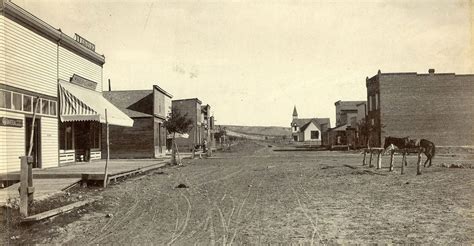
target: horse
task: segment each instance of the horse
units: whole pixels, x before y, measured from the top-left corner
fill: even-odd
[[[405,137],[401,138],[388,136],[388,137],[385,138],[384,146],[385,152],[393,150],[396,147],[401,150],[403,151],[403,155],[405,156],[407,152],[408,147],[409,149],[410,139],[407,137]],[[407,166],[407,163],[406,158],[403,158],[404,162],[405,162],[405,166]]]
[[[429,167],[431,167],[432,163],[432,159],[435,155],[435,150],[436,148],[434,143],[426,139],[410,139],[407,147],[410,148],[418,148],[420,153],[424,153],[427,158],[423,165],[425,168],[429,160],[428,168]]]

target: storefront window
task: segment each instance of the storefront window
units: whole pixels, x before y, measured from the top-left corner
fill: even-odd
[[[69,150],[73,149],[72,142],[73,144],[73,133],[72,124],[68,123],[62,123],[64,124],[60,124],[60,149],[63,150]]]
[[[94,122],[90,124],[91,144],[91,149],[100,149],[100,138],[101,130],[100,123],[96,122]]]
[[[39,99],[39,98],[35,100],[34,99],[34,104],[33,104],[36,109],[36,113],[41,113],[41,100],[43,99]]]
[[[48,102],[50,103],[50,115],[56,115],[56,103],[57,102],[53,101]]]
[[[0,90],[0,108],[11,109],[11,92],[7,91],[4,91]]]
[[[22,95],[17,93],[13,93],[12,108],[14,110],[22,110]]]
[[[41,102],[42,102],[41,106],[42,110],[42,114],[46,114],[45,115],[49,114],[49,101],[44,99],[42,99]]]
[[[32,98],[31,96],[23,95],[23,111],[30,112],[32,112]]]

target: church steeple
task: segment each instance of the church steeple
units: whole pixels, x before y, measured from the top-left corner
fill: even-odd
[[[294,106],[293,115],[293,119],[297,119],[298,118],[298,114],[296,108],[296,106]]]

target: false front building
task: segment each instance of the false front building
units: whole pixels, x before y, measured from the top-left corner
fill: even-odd
[[[155,158],[165,155],[170,144],[169,142],[167,147],[167,132],[162,123],[165,121],[171,110],[171,101],[172,95],[162,89],[158,86],[154,85],[152,90],[136,90],[114,91],[103,91],[104,97],[106,98],[134,121],[133,127],[128,128],[117,126],[110,127],[110,158]],[[102,138],[104,144],[106,139]]]
[[[76,40],[49,25],[10,1],[0,0],[0,143],[0,174],[20,170],[20,156],[24,156],[29,148],[30,135],[33,124],[33,115],[36,108],[34,127],[32,154],[34,160],[33,167],[38,168],[55,167],[62,163],[101,158],[100,131],[100,124],[105,122],[104,109],[108,109],[109,123],[127,126],[131,126],[133,121],[102,97],[102,71],[105,58],[95,52],[95,46],[76,34]]]

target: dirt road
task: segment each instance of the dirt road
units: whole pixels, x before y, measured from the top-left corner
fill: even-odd
[[[37,233],[32,233],[26,242],[44,243],[97,244],[109,243],[130,244],[220,245],[231,244],[290,243],[326,244],[339,243],[399,243],[468,244],[474,242],[474,223],[472,210],[474,169],[451,169],[439,167],[425,168],[422,176],[415,176],[414,159],[410,159],[411,164],[404,176],[399,175],[399,168],[390,174],[386,168],[379,171],[361,167],[361,156],[356,154],[342,154],[335,152],[274,152],[266,146],[255,143],[234,146],[234,153],[219,153],[214,159],[186,160],[183,167],[167,168],[149,175],[128,180],[113,186],[100,193],[104,198],[72,222],[60,223],[50,222],[33,226]],[[190,188],[174,188],[181,183]],[[437,162],[446,161],[440,157]],[[385,159],[383,166],[388,166]],[[107,214],[114,215],[108,219]]]

